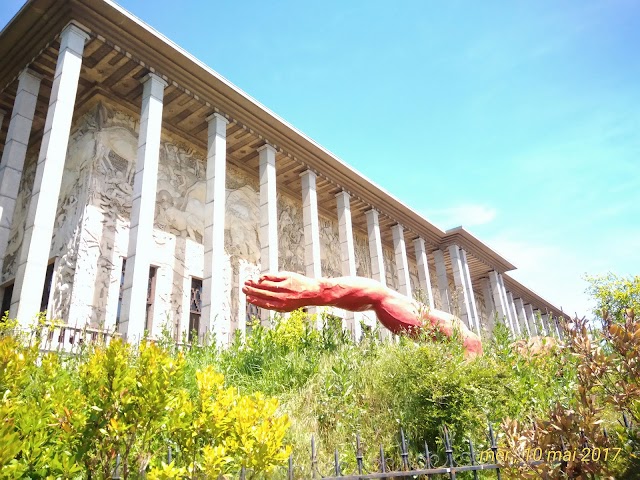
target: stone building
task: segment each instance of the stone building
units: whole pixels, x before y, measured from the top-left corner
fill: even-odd
[[[422,299],[427,305],[458,314],[473,330],[491,329],[497,317],[518,335],[554,332],[560,310],[506,274],[516,267],[461,227],[444,232],[366,178],[213,71],[117,5],[107,0],[30,0],[0,33],[0,273],[1,308],[26,325],[42,310],[69,325],[116,329],[129,338],[139,338],[146,329],[155,336],[165,327],[182,340],[193,328],[201,334],[212,330],[223,344],[237,328],[244,332],[248,316],[257,311],[247,304],[240,287],[246,279],[265,271],[290,270],[313,276],[359,275],[375,278],[404,294]],[[361,319],[348,312],[334,311],[356,335]]]

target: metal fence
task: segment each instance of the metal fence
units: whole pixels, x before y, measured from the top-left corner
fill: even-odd
[[[106,329],[87,326],[80,326],[51,322],[47,322],[35,326],[30,331],[25,332],[29,345],[38,344],[42,352],[56,352],[70,354],[77,354],[86,346],[92,344],[108,344],[112,339],[120,336],[116,331]]]
[[[311,454],[307,465],[296,465],[292,454],[288,460],[288,465],[273,472],[268,478],[294,480],[300,479],[311,480],[418,479],[456,479],[461,473],[464,478],[478,480],[480,472],[488,472],[481,478],[492,478],[501,479],[501,470],[504,466],[504,462],[500,460],[501,451],[498,446],[493,428],[490,423],[487,432],[487,442],[478,454],[471,439],[466,440],[467,449],[462,451],[454,451],[449,431],[445,426],[442,430],[443,434],[440,442],[432,442],[432,448],[436,443],[440,445],[439,454],[432,450],[426,440],[422,445],[422,451],[418,453],[409,451],[409,441],[400,429],[398,449],[395,454],[387,454],[381,444],[377,450],[377,454],[372,464],[367,465],[360,437],[356,436],[353,454],[355,461],[344,462],[338,449],[334,451],[332,465],[319,466],[318,451],[314,437],[311,438]],[[121,460],[117,455],[111,480],[121,480]],[[508,462],[511,467],[528,465],[535,466],[544,463],[544,459],[525,462]],[[253,478],[252,472],[243,469],[234,477],[244,480]],[[167,451],[167,463],[171,463],[173,456],[170,446]],[[188,478],[192,480],[204,478],[201,474],[195,473]],[[225,479],[234,478],[225,475]]]

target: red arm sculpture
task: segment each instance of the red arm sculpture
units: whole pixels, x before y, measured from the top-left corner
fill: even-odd
[[[374,280],[362,277],[346,277],[313,279],[293,272],[279,272],[263,275],[256,281],[250,280],[246,281],[242,291],[247,295],[247,301],[262,308],[285,312],[292,311],[305,306],[332,306],[355,312],[369,310],[373,310],[382,324],[393,333],[414,336],[426,322],[447,337],[452,337],[455,328],[460,331],[467,356],[482,355],[482,345],[478,336],[472,332],[455,316],[435,309],[429,310],[419,320],[414,303],[406,297],[386,287]]]

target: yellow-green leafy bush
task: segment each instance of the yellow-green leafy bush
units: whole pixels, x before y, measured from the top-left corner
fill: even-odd
[[[255,475],[268,474],[274,467],[285,463],[290,451],[283,441],[290,423],[286,416],[278,414],[278,401],[259,394],[242,395],[234,388],[224,387],[224,377],[209,366],[195,372],[197,389],[184,388],[189,382],[184,356],[151,343],[143,343],[135,347],[116,339],[107,346],[97,344],[75,358],[56,353],[41,353],[37,343],[31,346],[12,334],[3,334],[0,338],[0,478],[111,478],[118,454],[121,478],[138,478],[146,474],[148,478],[214,478],[222,474],[237,474],[242,467]],[[167,465],[167,455],[171,447],[173,460]]]

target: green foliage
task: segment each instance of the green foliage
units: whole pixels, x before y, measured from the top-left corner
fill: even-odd
[[[447,425],[456,451],[467,449],[466,439],[471,436],[478,451],[486,447],[486,423],[498,424],[503,418],[517,419],[519,428],[531,419],[577,411],[582,398],[575,396],[584,380],[586,359],[565,348],[555,348],[537,355],[519,354],[505,326],[498,323],[491,340],[484,341],[484,356],[465,360],[459,337],[447,338],[428,330],[416,341],[403,338],[386,344],[378,340],[377,331],[367,332],[361,342],[354,344],[335,317],[321,315],[312,319],[299,310],[285,317],[276,316],[268,328],[255,323],[246,339],[237,336],[231,346],[220,351],[213,344],[181,350],[167,338],[135,348],[117,341],[85,350],[78,358],[44,354],[7,334],[0,345],[0,388],[2,393],[0,433],[0,463],[4,477],[86,477],[89,470],[97,477],[109,476],[117,451],[121,456],[121,475],[136,478],[144,471],[150,479],[227,475],[244,467],[260,476],[275,475],[276,466],[284,464],[292,446],[296,465],[308,465],[310,437],[315,434],[320,469],[328,473],[336,447],[341,452],[344,471],[355,469],[355,433],[361,436],[366,464],[375,469],[380,445],[391,455],[398,452],[398,433],[401,426],[408,436],[412,459],[423,449],[423,441],[442,456],[443,446],[436,440]],[[620,392],[622,375],[631,375],[629,359],[609,371],[607,388]],[[619,406],[640,417],[638,404],[618,396]],[[631,347],[610,343],[602,349],[605,354]],[[326,326],[321,331],[314,328],[318,319]],[[630,399],[636,390],[624,390]],[[171,462],[167,458],[168,446],[172,452]],[[599,385],[592,394],[604,391]]]
[[[326,327],[320,330],[314,328],[316,317],[309,318],[301,309],[291,313],[285,318],[277,315],[272,326],[268,328],[259,324],[253,324],[251,335],[244,342],[238,335],[230,348],[220,352],[217,360],[229,383],[237,387],[243,392],[259,391],[269,395],[285,396],[290,392],[295,392],[307,383],[317,373],[321,357],[335,351],[342,345],[352,343],[348,335],[328,316],[320,316]],[[193,358],[188,356],[186,360],[200,362],[199,358]]]
[[[243,466],[255,475],[267,474],[276,466],[285,462],[290,452],[283,440],[289,425],[287,417],[277,413],[278,402],[261,394],[243,396],[234,388],[224,388],[224,377],[209,366],[194,373],[196,389],[189,389],[187,362],[182,353],[144,341],[136,348],[116,339],[108,345],[96,345],[76,357],[67,358],[57,353],[40,353],[40,343],[34,340],[31,346],[9,329],[5,329],[0,340],[0,478],[110,478],[119,453],[121,478],[141,478],[146,471],[151,478],[183,478],[187,473],[194,478],[209,478],[228,473],[237,474]],[[174,460],[168,465],[161,462],[166,458],[168,445],[174,446]]]
[[[627,308],[640,313],[640,276],[635,276],[621,277],[609,272],[609,274],[600,276],[586,276],[585,278],[590,284],[587,291],[596,302],[595,312],[599,319],[607,318],[617,323],[623,323]]]

